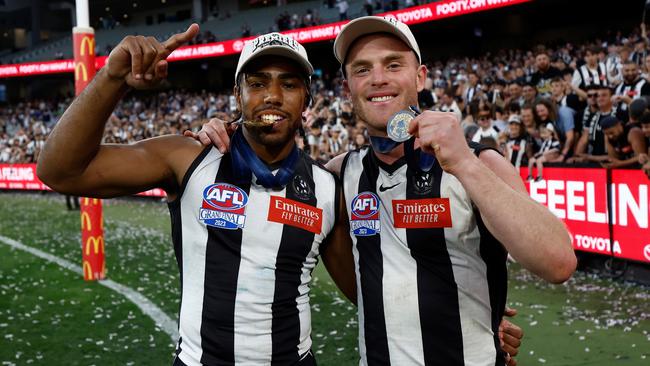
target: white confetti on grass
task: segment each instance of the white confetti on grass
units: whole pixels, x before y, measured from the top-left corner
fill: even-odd
[[[133,303],[155,322],[158,327],[170,336],[173,343],[178,339],[178,335],[176,322],[173,320],[156,305],[137,291],[109,279],[97,282],[101,285],[111,289],[116,292],[121,294]],[[0,242],[10,246],[14,248],[19,249],[58,265],[63,268],[67,269],[80,275],[83,274],[80,266],[76,265],[71,262],[40,250],[26,245],[10,238],[0,235]],[[70,301],[71,305],[74,302]]]

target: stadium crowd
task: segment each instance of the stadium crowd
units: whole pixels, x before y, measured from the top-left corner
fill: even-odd
[[[455,58],[427,62],[429,72],[424,89],[419,95],[420,108],[456,113],[468,139],[498,148],[515,166],[529,167],[529,179],[543,180],[543,163],[590,163],[608,167],[642,168],[650,176],[648,153],[650,138],[650,97],[650,55],[644,26],[625,36],[620,33],[585,44],[563,44],[553,48],[537,46],[529,50],[509,49],[475,58]],[[134,94],[124,100],[110,117],[105,136],[105,142],[130,143],[156,135],[181,133],[187,129],[197,131],[204,122],[213,117],[229,120],[236,117],[234,97],[228,92],[170,90],[154,94]],[[363,124],[357,121],[350,101],[346,99],[341,74],[314,77],[311,84],[313,101],[305,117],[301,136],[297,136],[298,143],[315,159],[324,162],[341,153],[369,143]],[[0,163],[26,163],[35,162],[49,132],[70,102],[69,99],[23,102],[0,109]]]

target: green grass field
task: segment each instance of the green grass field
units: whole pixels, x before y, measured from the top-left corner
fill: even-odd
[[[38,258],[0,243],[0,364],[89,365],[170,365],[174,346],[169,336],[155,326],[154,322],[124,297],[96,283],[84,282],[79,275]],[[510,267],[509,305],[518,309],[520,314],[513,320],[524,328],[526,335],[518,358],[519,365],[650,365],[650,289],[638,285],[611,281],[579,272],[565,285],[550,285],[538,280],[515,264]],[[170,239],[169,217],[165,203],[151,200],[104,200],[107,273],[109,278],[140,292],[177,320],[179,297],[178,275]],[[0,193],[0,234],[75,263],[80,263],[79,213],[66,211],[62,197],[53,194],[41,195]],[[318,266],[311,293],[314,349],[320,365],[357,365],[357,326],[355,308],[340,295],[323,268]]]

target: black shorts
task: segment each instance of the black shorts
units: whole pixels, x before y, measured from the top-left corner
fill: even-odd
[[[292,365],[293,366],[315,366],[317,365],[315,359],[311,350],[304,355],[302,357],[298,362]],[[178,356],[176,356],[173,363],[173,366],[187,366],[182,362]]]

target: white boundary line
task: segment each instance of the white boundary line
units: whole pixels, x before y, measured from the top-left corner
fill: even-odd
[[[109,279],[96,281],[101,285],[106,287],[124,296],[133,303],[155,322],[155,324],[171,337],[172,343],[176,343],[178,337],[177,322],[164,313],[161,309],[140,293],[128,287]],[[81,267],[61,258],[32,247],[28,246],[13,239],[0,235],[0,242],[17,249],[22,250],[43,259],[56,264],[59,266],[83,276]]]

